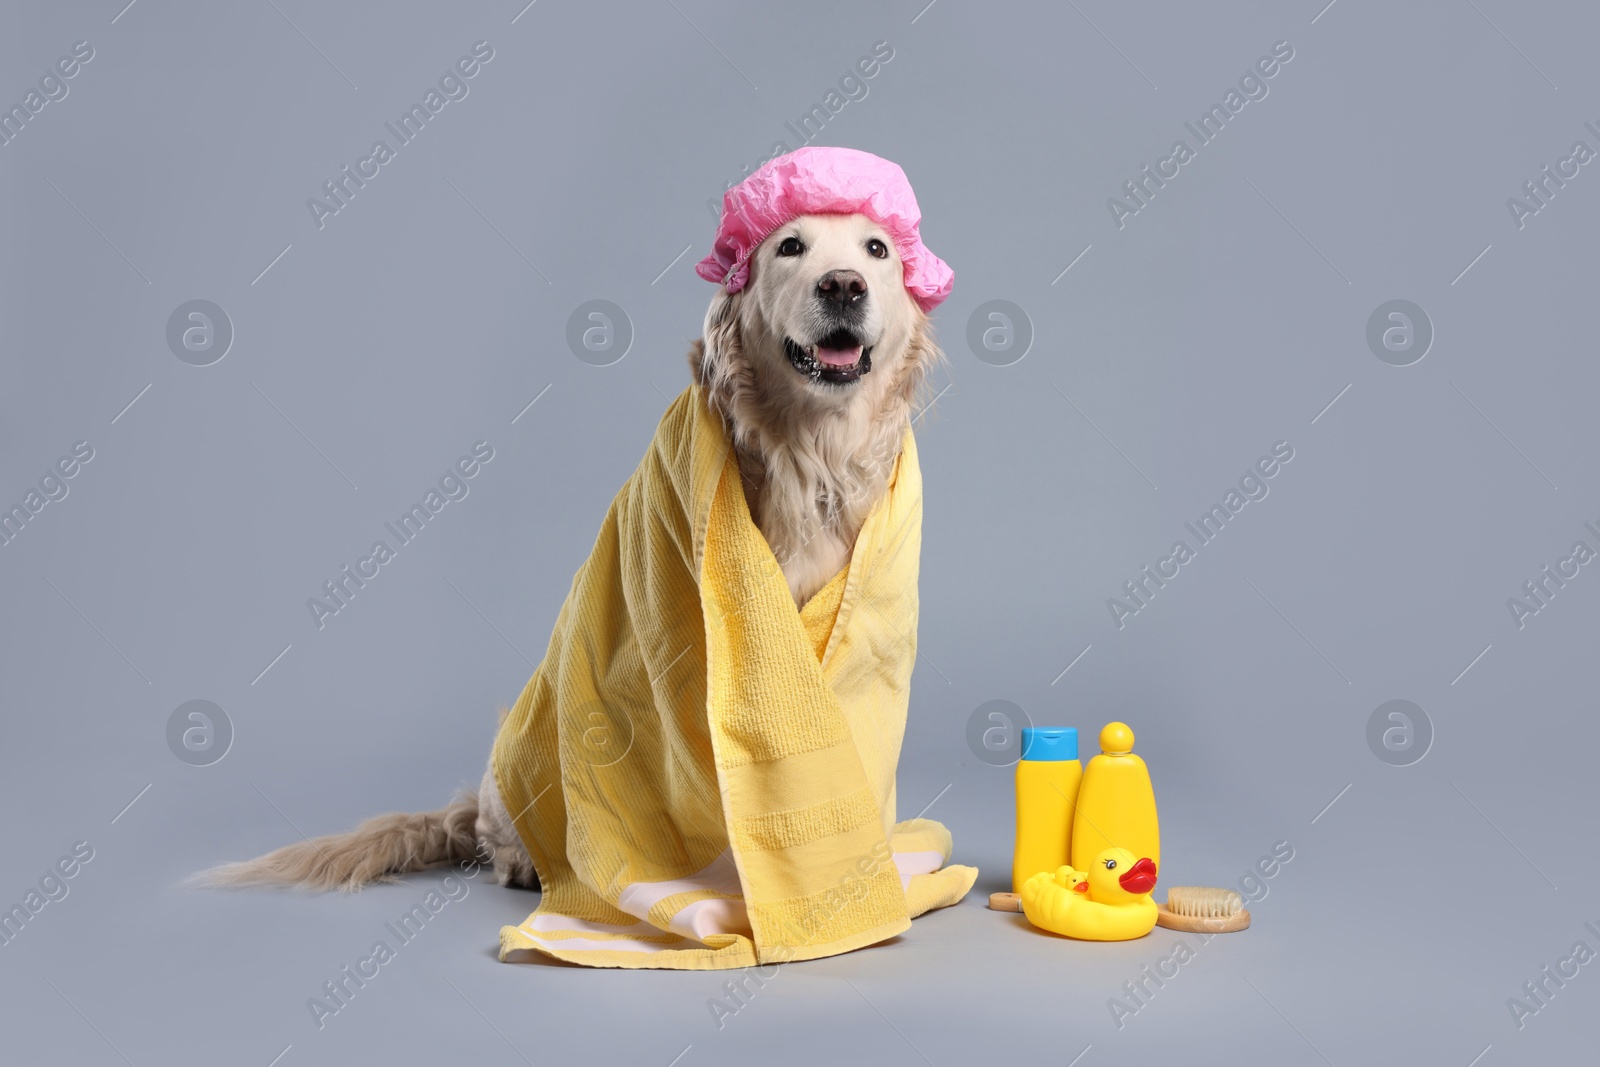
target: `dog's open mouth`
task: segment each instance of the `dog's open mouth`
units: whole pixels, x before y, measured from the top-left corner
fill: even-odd
[[[789,360],[795,369],[815,382],[826,382],[834,384],[848,384],[856,381],[871,370],[872,346],[866,346],[849,330],[839,328],[809,346],[802,346],[788,337],[784,338],[784,347]]]

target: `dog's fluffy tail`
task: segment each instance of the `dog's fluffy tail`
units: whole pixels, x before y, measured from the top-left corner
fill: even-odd
[[[430,812],[386,814],[367,820],[352,831],[318,837],[284,847],[255,859],[222,865],[199,873],[189,880],[189,885],[224,888],[256,886],[294,886],[320,891],[335,889],[351,892],[378,881],[390,880],[397,874],[470,861],[478,855],[475,826],[479,810],[476,792],[464,791],[444,809]]]

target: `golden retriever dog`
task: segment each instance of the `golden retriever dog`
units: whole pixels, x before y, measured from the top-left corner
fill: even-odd
[[[848,563],[857,533],[884,490],[931,369],[943,359],[924,312],[903,284],[903,266],[894,242],[880,225],[862,214],[813,214],[797,217],[765,237],[751,258],[749,283],[732,295],[720,287],[705,316],[703,335],[689,351],[690,371],[734,443],[750,512],[781,568],[798,609]],[[202,883],[217,886],[284,885],[350,890],[397,874],[490,857],[499,884],[538,888],[537,875],[499,794],[491,765],[477,793],[466,792],[441,811],[379,816],[351,831],[292,844],[254,860],[220,866],[199,876]]]

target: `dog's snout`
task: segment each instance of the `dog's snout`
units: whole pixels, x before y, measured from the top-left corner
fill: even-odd
[[[860,273],[850,270],[832,270],[823,275],[818,283],[816,292],[819,299],[844,308],[858,303],[867,295],[867,284],[865,279]]]

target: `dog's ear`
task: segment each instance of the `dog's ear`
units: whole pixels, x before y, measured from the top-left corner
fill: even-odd
[[[730,294],[720,288],[712,298],[705,318],[702,337],[694,342],[688,355],[693,380],[700,385],[713,408],[729,415],[734,409],[734,402],[741,392],[754,387],[753,371],[745,354],[741,334],[741,306],[745,292]]]
[[[931,376],[935,370],[947,366],[947,358],[938,344],[929,317],[918,309],[912,330],[905,363],[906,372],[903,382],[903,394],[907,402],[918,409],[925,409],[932,401]]]

